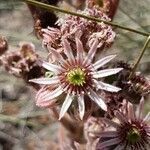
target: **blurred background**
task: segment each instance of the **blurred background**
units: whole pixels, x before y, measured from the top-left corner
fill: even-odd
[[[46,109],[40,109],[35,106],[34,98],[35,94],[34,90],[25,84],[22,80],[10,75],[1,67],[0,70],[0,150],[37,150],[41,149],[46,150],[52,150],[59,149],[57,143],[58,123],[53,120]],[[9,46],[9,50],[14,50],[18,49],[18,45],[20,41],[32,42],[36,47],[36,49],[41,57],[46,58],[47,52],[41,45],[41,40],[37,39],[34,34],[33,27],[33,19],[29,10],[26,4],[19,0],[0,0],[0,35],[4,36],[7,38]],[[122,25],[142,31],[150,32],[150,0],[136,1],[138,0],[120,0],[119,8],[115,16],[114,21]],[[142,36],[138,34],[119,29],[115,29],[117,35],[116,40],[114,44],[108,52],[109,54],[114,53],[118,53],[118,59],[123,60],[132,64],[140,53],[140,49],[143,47],[146,37]],[[140,63],[138,70],[148,77],[150,77],[150,43]],[[71,0],[67,2],[71,4]],[[145,109],[149,109],[148,107]]]

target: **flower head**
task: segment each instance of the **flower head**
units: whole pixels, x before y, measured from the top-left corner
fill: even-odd
[[[45,29],[42,29],[43,35],[43,45],[46,45],[48,50],[49,50],[48,45],[56,49],[60,48],[62,45],[61,41],[61,37],[67,38],[70,41],[75,45],[75,38],[78,37],[82,42],[85,49],[88,50],[89,48],[96,39],[98,39],[99,43],[98,46],[99,50],[104,50],[104,48],[107,48],[111,46],[114,41],[116,33],[112,30],[112,27],[102,22],[99,23],[92,21],[76,16],[69,15],[65,15],[65,18],[61,17],[62,18],[58,19],[57,23],[60,27],[60,29],[56,28],[53,28],[49,27]],[[111,20],[106,14],[101,11],[98,7],[94,6],[90,8],[87,6],[83,11],[79,11],[79,13],[90,16],[102,19],[102,20],[109,21]]]
[[[117,92],[121,89],[114,86],[99,81],[99,78],[105,77],[110,75],[115,74],[122,70],[122,68],[108,69],[102,70],[98,70],[99,68],[107,63],[115,57],[115,55],[111,55],[103,58],[94,63],[92,63],[97,49],[98,44],[98,40],[95,40],[87,54],[85,54],[82,43],[81,42],[77,37],[76,40],[76,56],[73,55],[72,49],[68,41],[64,38],[63,38],[62,42],[63,44],[65,57],[64,57],[54,49],[52,47],[51,49],[54,53],[58,59],[59,63],[58,65],[46,62],[43,62],[43,67],[53,72],[54,72],[54,76],[50,78],[42,78],[30,80],[30,81],[35,83],[49,85],[54,89],[43,97],[43,103],[47,102],[45,101],[50,101],[54,99],[64,93],[66,94],[66,97],[63,103],[60,113],[60,119],[62,118],[70,106],[73,100],[77,99],[79,107],[79,112],[81,120],[82,119],[84,115],[85,110],[84,97],[86,95],[94,102],[104,110],[106,111],[107,107],[104,101],[99,94],[96,93],[96,90],[100,89],[113,92]]]
[[[149,118],[150,113],[144,117],[142,119],[142,111],[144,100],[143,98],[140,103],[139,107],[137,111],[137,115],[134,111],[134,108],[132,104],[125,105],[127,106],[125,114],[124,112],[116,111],[116,117],[118,120],[118,122],[114,122],[108,119],[103,119],[107,124],[112,126],[116,129],[114,131],[114,129],[110,131],[105,131],[100,133],[100,139],[97,145],[97,150],[109,149],[114,150],[112,149],[119,150],[126,150],[124,149],[131,150],[131,149],[138,150],[148,150],[150,147],[150,126],[149,122],[150,116]]]
[[[116,85],[120,87],[121,87],[122,90],[120,94],[127,100],[132,103],[137,104],[139,103],[142,97],[147,97],[149,95],[150,91],[150,79],[143,76],[142,73],[137,73],[137,72],[133,74],[133,75],[130,80],[129,77],[131,73],[133,68],[127,63],[126,63],[122,61],[118,61],[120,62],[115,62],[112,67],[120,67],[124,68],[122,72],[121,72],[116,76],[113,77],[118,79],[117,80]]]
[[[68,38],[73,40],[74,38],[74,36],[78,36],[84,44],[84,45],[88,47],[88,46],[91,47],[91,42],[92,44],[94,40],[98,39],[99,43],[98,48],[110,47],[112,44],[115,38],[116,33],[112,30],[111,26],[107,25],[104,23],[103,22],[99,23],[94,22],[86,19],[75,16],[69,16],[61,23],[60,24],[62,35]],[[106,14],[104,14],[101,10],[94,6],[91,8],[85,8],[85,10],[83,11],[79,11],[79,13],[90,16],[102,19],[103,20],[110,21],[110,17],[109,19]],[[59,20],[58,21],[59,23]]]

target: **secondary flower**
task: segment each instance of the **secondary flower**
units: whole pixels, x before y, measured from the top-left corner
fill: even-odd
[[[115,84],[115,85],[120,87],[123,90],[118,94],[121,94],[123,98],[134,104],[138,104],[140,101],[142,96],[143,97],[147,97],[149,95],[150,91],[150,79],[142,75],[142,73],[134,73],[131,79],[129,79],[130,73],[131,75],[132,68],[129,64],[122,61],[118,61],[120,62],[116,62],[111,66],[114,67],[120,67],[124,68],[118,75],[113,78],[116,78],[117,76],[117,80]],[[106,81],[107,83],[107,80]]]
[[[111,26],[108,25],[103,22],[99,22],[99,23],[92,21],[76,16],[69,15],[65,15],[65,18],[64,16],[59,18],[57,22],[57,23],[59,26],[59,28],[48,27],[44,29],[42,29],[43,44],[49,51],[49,47],[47,46],[50,46],[56,49],[60,48],[62,44],[61,41],[61,37],[65,37],[66,38],[70,41],[72,41],[72,44],[75,44],[75,37],[79,37],[82,42],[85,49],[89,49],[94,40],[95,41],[97,38],[99,42],[98,49],[99,47],[99,52],[105,49],[105,48],[109,48],[113,43],[116,35]],[[78,13],[80,13],[84,15],[89,15],[87,16],[95,17],[101,19],[105,21],[110,21],[111,19],[98,7],[94,6],[92,7],[86,6],[84,10],[82,11],[78,11]],[[89,3],[89,1],[86,2]]]
[[[23,42],[18,45],[20,46],[18,50],[14,51],[8,51],[1,56],[0,59],[0,65],[2,65],[5,69],[7,71],[11,74],[15,75],[15,76],[23,78],[26,81],[24,82],[28,82],[30,78],[31,79],[40,77],[44,75],[45,71],[41,65],[40,61],[41,61],[38,54],[36,53],[35,46],[31,43],[30,43]]]
[[[94,63],[92,63],[94,57],[97,49],[98,44],[98,40],[95,40],[87,54],[86,55],[81,42],[77,37],[76,40],[76,56],[73,54],[72,49],[67,39],[63,38],[62,41],[64,50],[64,54],[67,56],[63,58],[63,56],[54,49],[52,47],[51,50],[53,53],[58,59],[59,63],[58,65],[46,62],[43,62],[43,67],[54,73],[53,77],[49,78],[42,78],[30,80],[32,82],[40,84],[49,85],[50,85],[53,90],[45,95],[44,98],[42,95],[42,102],[45,103],[54,99],[64,93],[66,94],[66,97],[64,101],[60,112],[60,116],[59,119],[61,119],[64,115],[70,106],[73,100],[78,100],[80,118],[82,119],[84,115],[85,110],[84,97],[86,95],[99,106],[104,110],[106,111],[107,107],[104,101],[101,96],[96,93],[97,90],[100,89],[113,92],[117,92],[122,89],[117,87],[104,83],[98,80],[100,78],[112,75],[117,73],[122,70],[122,68],[118,68],[110,69],[99,70],[100,68],[101,67],[107,63],[115,57],[115,55],[111,55],[103,58]]]
[[[149,113],[144,117],[142,117],[142,111],[144,103],[144,100],[142,99],[136,113],[135,113],[133,105],[131,104],[128,105],[125,113],[117,111],[116,113],[116,117],[118,120],[118,122],[115,122],[105,118],[104,121],[109,125],[110,125],[116,129],[114,130],[101,132],[99,135],[100,135],[100,139],[97,145],[97,150],[102,150],[106,149],[111,150],[146,150],[150,149],[150,126],[149,121],[150,117],[150,113]]]
[[[80,39],[84,44],[85,47],[91,47],[91,43],[94,42],[92,41],[98,39],[99,41],[99,43],[98,48],[102,48],[100,49],[102,50],[111,46],[114,41],[116,35],[111,26],[107,25],[104,23],[103,22],[99,23],[91,21],[88,20],[77,16],[66,16],[68,17],[64,19],[62,18],[58,20],[60,27],[60,28],[62,35],[72,40],[74,40],[74,36],[76,36],[80,37]],[[110,21],[111,20],[108,16],[95,6],[91,7],[93,8],[85,8],[84,11],[79,11],[79,13],[93,17],[99,18],[106,21]]]

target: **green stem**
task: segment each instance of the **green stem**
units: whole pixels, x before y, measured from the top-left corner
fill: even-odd
[[[84,18],[90,20],[98,22],[104,22],[104,23],[115,27],[118,28],[132,32],[145,36],[150,36],[150,33],[148,33],[136,30],[131,28],[125,27],[121,25],[117,25],[119,24],[113,22],[107,21],[92,17],[93,16],[88,16],[74,12],[73,12],[66,10],[60,8],[52,5],[50,5],[43,3],[33,0],[24,0],[26,3],[40,7],[46,9],[50,11],[53,11],[51,10],[63,13],[72,15]]]
[[[143,56],[145,51],[146,51],[146,47],[147,48],[150,41],[150,36],[149,36],[144,44],[144,45],[138,58],[133,67],[133,69],[129,77],[129,79],[131,79],[136,70],[136,68],[137,68],[139,63]]]

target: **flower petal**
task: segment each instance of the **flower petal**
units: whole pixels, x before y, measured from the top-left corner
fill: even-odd
[[[107,106],[98,94],[96,94],[90,87],[89,92],[88,96],[92,99],[90,100],[93,100],[97,105],[98,103],[99,108],[100,107],[105,111],[107,111]],[[88,92],[87,91],[87,93],[88,93]]]
[[[128,114],[128,118],[130,118],[130,120],[135,120],[135,112],[133,108],[133,106],[130,102],[128,105],[128,112],[127,112]]]
[[[54,84],[58,84],[59,82],[59,81],[58,77],[53,77],[51,78],[44,78],[32,79],[28,81],[30,82],[34,82],[35,83],[49,85]]]
[[[93,58],[95,55],[97,48],[98,44],[98,40],[96,39],[92,45],[83,63],[84,64],[86,64],[92,62]]]
[[[143,122],[149,122],[150,118],[150,112],[148,112],[148,114],[144,117]]]
[[[140,103],[138,107],[137,112],[138,114],[137,115],[138,119],[141,119],[142,117],[142,112],[144,105],[144,98],[142,97],[140,101]]]
[[[46,69],[55,73],[58,73],[60,69],[60,67],[56,65],[43,61],[42,66]]]
[[[84,96],[85,95],[81,95],[78,97],[78,101],[79,111],[80,119],[82,120],[84,115],[85,109]]]
[[[108,147],[111,146],[115,145],[120,143],[121,139],[118,137],[116,138],[114,138],[100,143],[98,147],[99,149],[103,149]]]
[[[106,69],[98,71],[93,73],[93,77],[96,78],[100,78],[109,76],[117,73],[121,71],[123,68],[115,68],[113,69]]]
[[[125,145],[127,144],[120,144],[116,146],[114,150],[124,150],[125,149]]]
[[[57,99],[50,99],[46,101],[44,101],[46,100],[42,98],[46,96],[45,95],[49,94],[52,90],[54,88],[51,86],[44,86],[37,92],[36,97],[36,104],[38,107],[42,107],[46,108],[47,107],[53,107],[56,103]]]
[[[67,111],[71,104],[73,100],[73,98],[74,97],[70,96],[70,94],[71,93],[67,94],[66,98],[62,106],[59,117],[59,120],[62,118]]]
[[[94,63],[94,65],[93,65],[95,69],[97,69],[108,63],[110,61],[116,57],[116,55],[111,55],[107,56],[101,59]]]
[[[72,50],[68,41],[66,40],[68,39],[62,38],[62,42],[64,47],[64,52],[68,58],[70,60],[74,60],[74,56],[73,55]]]
[[[121,123],[128,123],[128,119],[125,117],[127,116],[125,116],[121,113],[118,111],[117,110],[115,114],[116,116],[119,120]]]
[[[81,42],[78,38],[76,38],[76,42],[77,50],[77,59],[80,63],[83,58],[83,53],[84,51],[83,46]]]
[[[56,98],[57,97],[63,93],[62,87],[60,86],[54,90],[48,94],[47,93],[44,97],[43,95],[44,102],[45,101]]]
[[[48,50],[50,50],[50,51],[57,60],[61,62],[64,60],[61,54],[56,50],[50,46],[48,46]]]
[[[121,90],[122,89],[115,86],[101,82],[102,81],[97,81],[95,82],[98,89],[107,90],[105,91],[113,92],[117,92]]]
[[[99,135],[101,137],[112,137],[113,138],[118,136],[118,132],[116,131],[102,131],[104,132],[100,132]]]
[[[42,96],[40,100],[39,98],[36,102],[36,106],[43,108],[47,108],[54,107],[56,105],[56,101],[58,100],[54,99],[47,101],[43,101]]]

